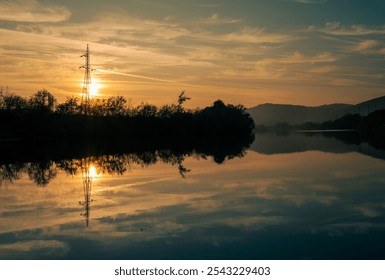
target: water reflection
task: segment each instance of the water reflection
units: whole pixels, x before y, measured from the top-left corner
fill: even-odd
[[[184,160],[188,157],[194,156],[194,158],[206,160],[210,157],[218,164],[236,157],[243,157],[245,154],[246,146],[239,150],[226,150],[216,149],[215,152],[209,151],[199,153],[193,150],[174,151],[170,150],[141,151],[136,153],[108,155],[93,156],[77,159],[45,160],[37,162],[19,162],[4,164],[0,165],[0,186],[4,188],[22,178],[23,174],[27,174],[29,179],[33,181],[36,186],[41,187],[46,187],[56,178],[57,174],[61,172],[72,177],[81,174],[83,189],[84,200],[78,202],[84,207],[84,211],[81,215],[85,218],[85,226],[89,226],[90,220],[92,197],[92,189],[93,181],[98,177],[104,175],[123,175],[130,170],[132,164],[139,165],[143,168],[160,163],[177,167],[178,172],[183,179],[192,170],[184,166]]]
[[[79,201],[79,204],[83,205],[85,210],[83,214],[81,214],[85,217],[86,223],[86,225],[88,228],[90,216],[90,205],[93,200],[91,198],[92,184],[93,180],[97,175],[96,168],[94,167],[90,158],[80,159],[80,166],[82,175],[83,187],[84,197],[84,201]],[[72,167],[71,169],[71,173],[73,171]]]
[[[271,154],[294,153],[309,151],[320,151],[330,153],[344,153],[355,152],[381,159],[385,159],[385,149],[382,149],[377,145],[372,146],[373,140],[367,141],[363,141],[359,133],[355,131],[331,131],[329,132],[295,132],[283,134],[268,133],[260,133],[256,135],[256,141],[254,141],[250,149],[259,153],[266,154]]]
[[[127,154],[92,156],[79,159],[47,160],[36,162],[21,162],[9,163],[0,165],[0,186],[11,184],[22,177],[23,173],[28,174],[29,179],[33,181],[37,186],[44,187],[48,185],[56,176],[61,171],[69,175],[75,176],[81,173],[84,181],[88,181],[99,174],[122,175],[130,169],[130,165],[133,163],[146,167],[160,163],[168,164],[177,167],[178,172],[183,178],[192,170],[184,166],[184,158],[193,156],[194,158],[206,160],[209,156],[206,154],[193,152],[183,153],[176,152],[169,150],[162,150],[158,151],[149,151]],[[225,155],[227,154],[213,155],[212,158],[218,165],[227,160],[230,160],[236,157],[243,157],[245,154],[245,149],[237,154]]]
[[[7,163],[2,166],[3,182],[7,181],[8,188],[0,191],[0,258],[33,259],[128,259],[384,259],[385,246],[382,241],[385,235],[385,209],[384,205],[385,163],[382,159],[369,156],[356,150],[358,144],[353,144],[317,134],[311,135],[276,136],[264,134],[257,136],[251,150],[235,155],[226,155],[226,161],[218,165],[214,155],[190,152],[186,153],[164,150],[123,154],[92,156],[70,159],[52,160],[43,164],[33,164],[44,170],[30,174],[40,174],[38,182],[49,182],[36,188],[36,181],[27,173],[31,163]],[[86,216],[80,217],[79,199],[83,204]]]

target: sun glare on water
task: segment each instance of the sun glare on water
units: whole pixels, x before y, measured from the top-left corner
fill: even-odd
[[[99,177],[99,174],[98,174],[96,169],[95,166],[91,165],[90,164],[89,171],[89,176],[92,178]]]

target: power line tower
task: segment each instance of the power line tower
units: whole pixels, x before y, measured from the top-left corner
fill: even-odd
[[[90,65],[90,56],[89,45],[87,44],[86,52],[82,55],[81,56],[81,57],[85,57],[85,64],[78,68],[84,68],[84,77],[82,93],[81,106],[82,113],[87,115],[89,113],[90,99],[90,95],[91,75],[91,71],[93,70]]]

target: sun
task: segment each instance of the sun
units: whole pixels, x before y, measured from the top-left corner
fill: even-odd
[[[92,98],[93,97],[98,96],[99,94],[99,90],[105,86],[98,80],[97,79],[93,79],[89,87],[89,92]]]

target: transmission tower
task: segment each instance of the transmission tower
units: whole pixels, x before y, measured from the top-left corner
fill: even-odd
[[[90,65],[90,55],[89,46],[87,43],[87,46],[85,54],[81,55],[81,57],[85,57],[85,64],[78,68],[84,68],[84,77],[82,93],[81,106],[82,113],[87,114],[88,114],[89,110],[90,100],[90,93],[91,77],[91,73],[92,69]]]

